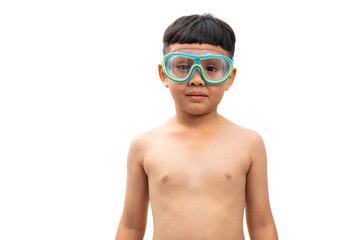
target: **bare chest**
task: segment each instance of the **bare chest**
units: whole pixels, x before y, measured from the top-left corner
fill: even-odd
[[[167,193],[170,191],[178,192],[182,190],[193,193],[210,194],[218,193],[222,191],[228,191],[244,184],[246,175],[250,165],[249,153],[245,143],[240,140],[234,140],[218,137],[216,138],[210,138],[199,141],[186,139],[170,138],[159,139],[153,142],[146,153],[143,164],[146,173],[148,177],[150,188],[155,189],[160,192]]]

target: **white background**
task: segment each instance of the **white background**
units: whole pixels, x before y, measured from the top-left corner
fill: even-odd
[[[219,107],[219,113],[242,126],[256,130],[263,136],[267,150],[270,200],[280,238],[285,240],[322,239],[360,239],[358,230],[360,210],[359,183],[359,140],[360,130],[359,103],[360,59],[359,8],[356,1],[285,0],[265,1],[91,1],[70,0],[56,1],[5,1],[0,4],[0,239],[114,239],[124,203],[126,179],[126,156],[131,139],[137,134],[161,124],[174,114],[173,102],[168,90],[162,86],[157,74],[157,65],[162,59],[162,35],[167,26],[178,17],[196,13],[210,13],[226,21],[233,27],[237,37],[235,62],[238,72],[234,85],[226,94]],[[152,217],[149,206],[148,224],[145,239],[150,240],[153,232]]]

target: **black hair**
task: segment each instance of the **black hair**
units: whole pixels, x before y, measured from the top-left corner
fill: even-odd
[[[196,14],[196,15],[185,16],[181,17],[176,20],[165,30],[163,38],[163,53],[166,54],[170,45],[177,43],[181,44],[192,43],[208,44],[216,46],[221,46],[225,50],[229,52],[230,58],[234,58],[233,57],[235,49],[235,40],[236,42],[235,34],[231,27],[226,23],[210,14],[206,14],[200,15]]]

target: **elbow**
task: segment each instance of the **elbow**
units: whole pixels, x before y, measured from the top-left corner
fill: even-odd
[[[278,240],[278,236],[276,227],[274,222],[270,223],[263,223],[250,226],[248,226],[248,229],[250,237],[253,240],[261,240],[265,239],[270,240]]]
[[[142,240],[145,234],[145,232],[146,226],[145,228],[141,227],[136,227],[132,226],[122,223],[120,223],[118,229],[115,239],[116,240],[130,240],[128,239],[135,240]]]

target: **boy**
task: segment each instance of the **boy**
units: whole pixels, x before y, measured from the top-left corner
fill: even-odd
[[[127,183],[124,207],[116,237],[117,240],[142,240],[146,229],[148,205],[150,199],[153,216],[154,230],[153,240],[237,240],[244,239],[243,228],[243,213],[245,207],[247,224],[250,237],[255,240],[273,240],[278,238],[269,203],[267,177],[267,162],[264,144],[261,137],[257,132],[237,125],[217,113],[217,107],[221,100],[225,91],[229,89],[234,80],[236,73],[232,60],[235,46],[235,36],[231,27],[221,20],[207,14],[181,17],[168,27],[164,35],[164,61],[158,68],[161,81],[170,91],[175,103],[176,115],[160,126],[134,138],[130,146],[127,163]]]

